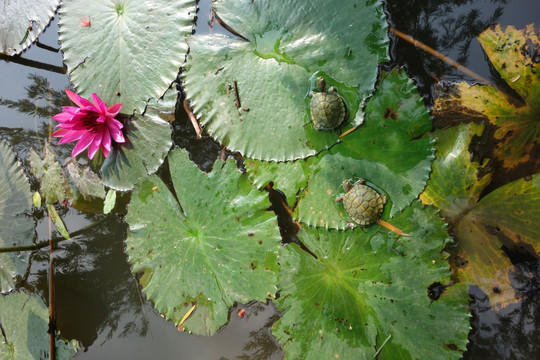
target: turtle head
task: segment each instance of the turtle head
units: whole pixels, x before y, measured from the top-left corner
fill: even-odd
[[[324,77],[321,76],[317,78],[316,85],[318,89],[320,92],[324,92],[325,91],[325,87],[326,85]]]
[[[347,193],[348,192],[351,190],[353,185],[352,184],[350,181],[351,180],[344,180],[342,183],[343,190]]]

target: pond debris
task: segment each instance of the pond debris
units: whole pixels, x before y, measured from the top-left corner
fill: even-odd
[[[411,237],[410,236],[410,234],[406,233],[405,233],[400,229],[389,223],[381,219],[378,220],[379,225],[380,225],[393,232],[401,236]]]
[[[350,133],[354,131],[359,127],[357,126],[353,126],[353,127],[347,130],[338,136],[339,139],[340,137],[340,139]]]
[[[486,84],[490,84],[490,81],[477,74],[470,69],[462,65],[456,61],[444,55],[436,50],[406,34],[396,29],[389,27],[390,32],[391,32],[400,38],[408,42],[414,46],[426,52],[469,76],[478,81]]]
[[[235,106],[240,109],[241,105],[238,92],[238,87],[237,82],[235,79],[233,82],[233,88],[235,99]]]
[[[237,314],[240,318],[244,318],[246,311],[245,313],[245,309],[242,309],[238,310]]]
[[[192,313],[195,309],[196,308],[196,304],[194,304],[188,311],[181,320],[178,325],[177,328],[179,331],[183,331],[183,327],[182,326],[183,324]]]
[[[392,337],[391,333],[385,340],[380,347],[376,352],[373,357],[374,358],[376,358],[382,349],[385,345],[390,339]]]
[[[197,138],[200,139],[202,138],[202,131],[195,116],[192,111],[187,100],[183,100],[183,106],[186,112],[192,123],[192,125],[196,133]]]

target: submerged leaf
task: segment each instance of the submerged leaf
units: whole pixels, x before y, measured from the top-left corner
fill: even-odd
[[[31,172],[38,178],[40,185],[40,193],[43,198],[45,198],[46,202],[51,204],[57,201],[63,201],[66,197],[68,186],[68,181],[56,156],[49,143],[45,143],[42,158],[32,149],[28,156],[31,167]]]
[[[274,326],[273,333],[284,348],[289,359],[372,359],[376,357],[382,359],[460,359],[465,348],[469,329],[468,297],[464,286],[460,284],[447,287],[439,298],[429,297],[430,286],[449,283],[451,274],[443,249],[449,240],[445,225],[432,207],[424,208],[418,201],[394,217],[395,224],[411,233],[411,237],[397,240],[393,234],[381,232],[375,227],[342,231],[305,228],[299,233],[299,239],[316,257],[300,249],[295,243],[285,248],[280,259],[279,285],[282,293],[277,301],[278,309],[283,315]]]
[[[182,326],[198,334],[211,334],[227,322],[228,310],[235,302],[246,303],[252,300],[262,301],[276,293],[277,252],[280,248],[280,237],[275,215],[267,210],[270,205],[266,193],[253,188],[246,175],[239,172],[231,159],[226,164],[216,163],[212,172],[208,174],[202,173],[189,159],[185,151],[174,149],[169,156],[169,166],[176,197],[155,174],[139,181],[135,187],[126,220],[129,224],[130,230],[126,243],[126,250],[134,272],[144,272],[143,290],[155,304],[156,309],[171,321],[178,323],[193,304],[197,304],[197,309]]]
[[[433,164],[433,172],[421,197],[422,202],[432,204],[441,209],[442,215],[451,223],[458,245],[451,262],[458,279],[469,284],[479,286],[489,297],[492,304],[503,306],[516,301],[508,273],[515,268],[502,249],[503,245],[511,249],[526,250],[537,257],[540,249],[540,235],[537,224],[540,219],[540,209],[537,204],[540,200],[540,178],[537,174],[528,180],[521,179],[495,190],[479,200],[480,193],[489,184],[491,177],[490,173],[478,179],[479,164],[471,161],[468,146],[474,134],[480,134],[484,128],[480,125],[470,124],[444,130],[439,130],[433,135],[439,137],[437,157]]]
[[[49,315],[47,307],[41,298],[36,295],[28,295],[24,293],[13,293],[5,296],[0,296],[0,319],[2,340],[0,343],[0,359],[5,360],[44,359],[49,359]],[[78,343],[74,341],[67,343],[63,340],[58,338],[55,344],[56,355],[55,359],[62,360],[67,360],[74,356],[79,347]]]
[[[79,195],[86,199],[94,197],[104,198],[105,194],[105,191],[100,178],[89,167],[81,168],[80,166],[75,158],[67,158],[65,165],[68,173],[74,185],[71,190],[76,193],[75,197]]]
[[[160,98],[177,76],[178,70],[188,50],[187,44],[181,39],[191,33],[196,10],[195,0],[164,1],[132,0],[117,1],[103,0],[89,0],[69,1],[62,2],[60,13],[60,40],[70,78],[81,95],[87,98],[98,89],[101,97],[108,104],[122,103],[122,112],[130,115],[136,110],[138,114],[142,114],[148,100]]]
[[[380,1],[360,3],[347,1],[338,7],[331,2],[320,0],[308,1],[279,1],[255,2],[247,0],[219,1],[214,1],[214,10],[217,17],[244,39],[240,39],[219,35],[196,35],[189,38],[190,52],[182,75],[187,98],[195,114],[211,135],[232,151],[238,151],[251,159],[284,161],[308,157],[333,145],[338,140],[336,132],[315,130],[309,116],[310,91],[315,89],[315,77],[324,75],[328,87],[334,86],[345,101],[351,124],[360,124],[363,120],[362,105],[372,91],[376,79],[378,63],[387,59],[388,41],[385,17]]]
[[[540,135],[540,79],[538,75],[538,61],[536,57],[540,47],[540,43],[534,25],[530,25],[522,30],[516,30],[512,25],[503,30],[498,24],[494,29],[489,29],[483,32],[478,38],[493,65],[507,85],[514,90],[522,99],[516,99],[492,85],[475,85],[471,86],[464,82],[450,85],[436,100],[434,106],[434,113],[441,117],[452,116],[485,118],[498,127],[495,133],[495,137],[499,142],[495,153],[506,168],[511,168],[530,159],[530,152],[534,144],[539,143]]]
[[[25,216],[24,211],[32,206],[30,185],[19,162],[10,147],[4,141],[0,141],[0,162],[2,169],[0,173],[0,247],[27,245],[31,245],[34,235],[34,221],[29,217]],[[28,265],[29,253],[25,252],[18,254],[12,252],[8,253],[0,253],[0,292],[7,292],[15,287],[14,277],[18,275],[21,276],[25,273]]]

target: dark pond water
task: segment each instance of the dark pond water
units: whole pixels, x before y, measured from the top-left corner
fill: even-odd
[[[98,225],[69,241],[61,242],[55,254],[57,324],[65,338],[79,340],[83,348],[74,358],[88,360],[109,359],[281,359],[283,354],[270,334],[269,327],[278,316],[272,304],[241,304],[231,310],[230,323],[213,337],[201,337],[178,332],[174,325],[163,320],[138,291],[136,280],[131,273],[123,249],[127,226],[121,216],[88,215],[66,207],[62,215],[70,232],[102,220]],[[539,20],[540,4],[539,0],[445,1],[395,1],[387,1],[387,13],[393,26],[436,48],[492,81],[498,81],[475,38],[479,33],[492,24],[514,25],[517,29]],[[518,269],[513,275],[513,284],[522,298],[521,302],[496,312],[490,309],[486,296],[479,289],[471,288],[472,329],[466,359],[536,359],[540,353],[540,306],[540,261],[520,254],[508,252]],[[0,98],[14,100],[28,98],[27,87],[46,80],[53,90],[63,90],[70,82],[62,72],[62,55],[34,46],[21,57],[22,59],[0,60]],[[430,89],[436,78],[452,80],[470,79],[437,60],[396,39],[392,43],[392,62],[385,67],[405,66],[408,74],[416,80],[427,104],[431,102]],[[38,147],[36,128],[44,139],[49,120],[0,105],[0,138],[10,141],[21,159],[26,159],[29,149]],[[185,114],[178,110],[174,137],[176,144],[189,150],[193,160],[205,169],[210,169],[221,148],[209,139],[197,140]],[[22,287],[47,295],[47,251],[34,254],[28,280]],[[199,2],[198,32],[227,32],[216,23],[209,29],[210,0]],[[494,187],[539,170],[525,167],[511,173],[497,172]],[[58,16],[39,39],[43,43],[57,48]],[[38,214],[38,241],[48,238],[48,221]],[[64,158],[70,153],[69,147],[55,147]],[[236,315],[239,308],[247,309],[243,319]],[[37,100],[38,106],[46,107],[46,100]]]

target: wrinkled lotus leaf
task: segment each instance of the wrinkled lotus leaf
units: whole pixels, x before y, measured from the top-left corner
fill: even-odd
[[[0,53],[4,53],[8,55],[15,55],[20,53],[31,45],[38,37],[48,24],[54,15],[60,1],[58,0],[12,0],[8,1],[4,1],[0,13]]]
[[[501,248],[504,245],[510,249],[526,250],[537,256],[540,251],[538,224],[540,220],[540,209],[538,205],[540,198],[540,179],[537,175],[528,180],[522,179],[497,189],[478,201],[481,191],[490,183],[491,173],[478,179],[479,164],[472,162],[468,149],[472,136],[481,134],[484,126],[470,124],[444,130],[439,130],[433,135],[439,137],[437,157],[433,164],[433,172],[421,197],[422,201],[440,208],[442,215],[453,224],[453,230],[459,245],[451,262],[460,280],[479,287],[488,295],[492,304],[503,306],[516,301],[508,273],[515,268]]]
[[[103,184],[119,191],[131,190],[139,179],[155,172],[163,162],[172,144],[171,135],[171,128],[168,122],[162,120],[163,115],[175,109],[177,93],[173,86],[165,94],[163,99],[148,106],[144,115],[135,115],[128,121],[123,130],[127,140],[126,144],[117,144],[111,151],[101,167],[102,179]]]
[[[13,293],[8,295],[0,296],[0,323],[2,327],[2,342],[0,342],[0,359],[5,360],[49,359],[49,339],[48,328],[49,316],[48,309],[42,299],[35,295],[29,295],[22,293]],[[78,343],[74,340],[68,343],[58,338],[55,345],[56,347],[56,359],[60,360],[63,359],[67,360],[74,356],[79,347]]]
[[[414,82],[403,72],[394,70],[382,75],[377,90],[366,106],[366,121],[359,129],[343,137],[343,141],[325,153],[320,153],[321,160],[313,166],[307,187],[302,194],[295,213],[299,221],[309,225],[329,228],[344,229],[350,220],[341,204],[336,203],[336,198],[343,193],[342,182],[347,179],[357,180],[363,178],[379,192],[385,194],[388,200],[383,218],[390,217],[410,204],[423,189],[430,173],[434,152],[433,140],[419,137],[431,128],[431,119],[422,99],[418,94]]]
[[[252,159],[284,161],[307,157],[334,144],[337,140],[337,131],[315,131],[309,116],[310,91],[315,89],[315,80],[318,75],[325,76],[328,87],[335,86],[345,100],[351,124],[360,124],[365,116],[361,109],[366,98],[371,94],[376,79],[378,63],[388,59],[388,43],[386,19],[380,1],[361,3],[347,1],[339,6],[327,1],[277,1],[255,2],[247,0],[217,1],[213,2],[216,16],[244,39],[233,38],[221,35],[196,35],[188,38],[190,53],[182,76],[187,97],[194,112],[209,133],[224,145]]]
[[[491,85],[475,85],[471,86],[464,82],[448,85],[436,100],[434,106],[434,114],[442,118],[453,117],[484,117],[499,128],[495,131],[495,138],[499,140],[498,146],[495,153],[506,168],[512,168],[520,163],[530,160],[530,152],[534,144],[539,142],[540,136],[540,123],[538,119],[540,112],[540,78],[538,74],[538,61],[535,57],[540,44],[534,25],[530,25],[521,31],[509,26],[503,31],[498,24],[494,29],[489,29],[480,34],[479,40],[494,67],[506,82],[526,103],[514,98]]]
[[[41,157],[32,149],[28,156],[32,174],[39,180],[40,186],[40,194],[50,205],[56,201],[63,201],[66,197],[68,186],[68,181],[56,156],[49,143],[46,143],[43,152],[43,157]]]
[[[31,245],[34,235],[34,221],[29,217],[25,216],[23,212],[32,206],[30,185],[14,153],[4,141],[0,141],[0,167],[2,170],[0,173],[0,247],[27,245]],[[22,276],[27,269],[29,254],[25,252],[18,254],[12,253],[0,253],[0,291],[5,292],[9,291],[15,287],[14,277],[18,275]]]
[[[417,201],[394,217],[395,224],[412,235],[396,240],[395,234],[374,227],[342,231],[303,228],[297,236],[317,258],[300,249],[295,243],[285,248],[280,257],[281,266],[279,276],[280,298],[276,300],[278,311],[284,315],[274,324],[272,332],[283,346],[289,359],[459,359],[466,347],[468,333],[470,329],[467,288],[463,283],[448,287],[438,299],[431,299],[428,295],[431,284],[449,284],[451,274],[443,248],[449,241],[446,226],[433,207],[424,207]]]
[[[193,21],[196,13],[196,0],[164,1],[134,0],[117,1],[105,0],[85,0],[79,1],[67,0],[62,3],[60,14],[60,39],[65,62],[68,68],[70,77],[80,95],[89,99],[91,92],[97,92],[107,104],[123,103],[122,112],[130,115],[135,110],[142,114],[148,100],[160,98],[177,76],[178,70],[188,50],[187,44],[182,40],[184,36],[191,34]]]
[[[252,300],[263,301],[276,293],[277,252],[280,248],[280,236],[275,215],[267,210],[270,205],[266,193],[255,189],[248,180],[247,175],[240,173],[231,159],[225,163],[217,162],[210,174],[202,173],[189,159],[186,151],[175,149],[169,154],[169,166],[176,197],[158,177],[153,175],[138,182],[134,190],[127,217],[130,229],[126,244],[126,251],[134,272],[144,272],[143,290],[159,312],[171,321],[178,323],[193,303],[198,306],[184,324],[185,328],[198,334],[211,334],[227,322],[229,308],[236,302],[246,303]]]

